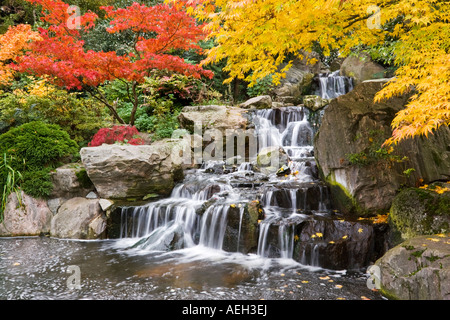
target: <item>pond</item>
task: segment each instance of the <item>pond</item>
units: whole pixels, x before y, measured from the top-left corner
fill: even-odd
[[[80,241],[55,239],[46,237],[28,237],[24,238],[0,238],[0,299],[7,300],[76,300],[80,299],[97,300],[205,300],[321,300],[359,300],[364,299],[379,300],[384,299],[379,293],[368,288],[366,283],[368,275],[362,272],[337,271],[303,265],[291,259],[269,258],[251,254],[231,253],[220,250],[197,246],[171,252],[159,252],[136,249],[128,249],[137,239],[128,239]]]

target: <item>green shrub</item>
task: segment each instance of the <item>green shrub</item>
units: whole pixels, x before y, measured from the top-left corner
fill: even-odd
[[[0,136],[0,154],[3,154],[10,159],[9,165],[12,169],[21,173],[23,178],[20,185],[25,192],[31,196],[43,198],[47,197],[52,192],[52,186],[49,173],[51,169],[55,168],[65,162],[73,161],[74,157],[78,157],[78,145],[70,136],[57,125],[51,125],[38,121],[34,121],[12,129]],[[0,171],[0,176],[5,176],[5,168]],[[2,181],[1,189],[4,190],[4,181]]]
[[[23,176],[23,180],[21,184],[21,187],[24,192],[29,195],[36,198],[47,198],[51,193],[53,189],[53,184],[51,180],[50,174],[51,168],[43,168],[45,169],[29,171],[24,172]]]
[[[29,122],[36,121],[42,121],[51,124],[57,124],[70,135],[71,139],[75,140],[80,146],[86,146],[94,134],[102,127],[108,126],[110,121],[110,117],[102,104],[90,98],[83,96],[83,94],[74,92],[70,93],[65,90],[57,88],[47,83],[45,79],[38,80],[28,77],[15,82],[11,88],[12,91],[3,93],[0,97],[0,122],[7,127],[16,127]]]

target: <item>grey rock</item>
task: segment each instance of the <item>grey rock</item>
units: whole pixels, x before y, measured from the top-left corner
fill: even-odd
[[[267,109],[272,107],[272,98],[268,95],[263,95],[265,96],[260,96],[254,97],[248,100],[241,104],[240,105],[241,108],[246,109]]]
[[[98,199],[88,199],[80,197],[76,197],[68,200],[60,207],[57,214],[52,218],[51,223],[50,235],[57,238],[82,239],[97,239],[103,237],[106,227],[106,217],[100,207]]]
[[[391,123],[397,112],[404,108],[409,98],[407,95],[397,97],[378,103],[374,103],[374,96],[384,85],[385,81],[372,81],[359,84],[349,93],[332,100],[324,112],[320,127],[315,137],[314,148],[314,154],[322,175],[330,186],[335,204],[341,212],[362,215],[388,212],[400,186],[414,186],[421,179],[426,183],[438,180],[448,179],[450,170],[450,128],[442,127],[433,135],[406,140],[396,145],[392,154],[381,156],[376,152],[384,141],[392,135]],[[403,172],[408,168],[415,169],[409,176]]]
[[[393,299],[408,300],[450,300],[450,237],[441,235],[429,235],[427,236],[420,236],[412,238],[398,245],[391,249],[384,255],[376,261],[375,266],[379,267],[380,288],[382,293],[386,296]]]
[[[22,192],[20,194],[21,201],[19,202],[15,193],[11,193],[8,197],[6,207],[4,213],[3,212],[4,218],[3,223],[0,224],[0,236],[34,236],[43,234],[47,234],[50,230],[50,223],[52,218],[52,214],[45,200],[35,199]]]
[[[151,145],[104,145],[97,147],[92,147],[82,148],[80,152],[81,158],[88,174],[95,187],[98,194],[101,198],[114,199],[141,198],[150,193],[154,193],[162,195],[169,195],[175,183],[182,178],[183,174],[181,166],[181,161],[176,148],[180,146],[180,141],[161,140]]]
[[[357,84],[362,82],[366,80],[384,78],[386,72],[385,68],[373,61],[371,59],[367,54],[363,54],[359,56],[350,56],[345,59],[342,63],[340,69],[341,75],[351,77],[354,79],[354,83]]]

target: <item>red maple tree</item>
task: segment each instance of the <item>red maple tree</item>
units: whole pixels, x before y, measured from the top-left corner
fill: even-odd
[[[90,12],[77,16],[70,12],[69,5],[60,0],[25,0],[42,7],[42,20],[48,27],[38,29],[43,40],[31,42],[28,53],[18,58],[18,63],[14,66],[17,71],[29,73],[39,76],[48,75],[54,78],[54,83],[68,89],[85,90],[108,107],[119,123],[125,123],[118,113],[113,103],[110,103],[98,88],[102,83],[118,79],[127,81],[129,94],[133,103],[129,124],[133,126],[138,105],[137,86],[145,81],[145,77],[150,75],[152,70],[167,70],[200,78],[201,76],[212,77],[212,72],[203,69],[198,65],[188,64],[183,58],[170,54],[176,50],[201,50],[197,43],[206,36],[199,24],[184,11],[181,4],[161,4],[150,7],[136,2],[125,8],[101,7],[106,13],[105,18],[110,20],[110,26],[105,32],[114,33],[131,31],[133,35],[132,51],[120,56],[114,51],[107,52],[87,50],[81,35],[88,32],[95,26],[99,18],[97,14]]]

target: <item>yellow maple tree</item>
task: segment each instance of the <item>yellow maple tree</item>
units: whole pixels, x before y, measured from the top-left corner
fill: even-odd
[[[7,31],[7,32],[0,36],[0,85],[6,85],[13,79],[14,71],[11,67],[10,63],[14,61],[15,57],[23,52],[27,47],[27,43],[32,40],[39,40],[40,36],[39,33],[32,31],[31,26],[29,25],[21,24],[16,26],[10,26]]]
[[[285,73],[291,66],[293,58],[306,56],[318,44],[326,56],[333,50],[339,50],[341,56],[347,56],[357,46],[374,46],[382,44],[389,39],[397,39],[393,52],[398,69],[395,75],[375,97],[376,102],[393,96],[411,92],[411,97],[405,109],[398,113],[392,124],[394,134],[386,143],[397,143],[403,139],[419,135],[427,135],[441,126],[450,124],[450,40],[450,1],[433,0],[242,0],[184,0],[190,12],[200,19],[206,21],[210,37],[216,40],[216,46],[210,49],[204,63],[212,63],[226,58],[226,69],[231,77],[225,81],[230,82],[235,78],[244,79],[252,85],[259,80],[271,74],[274,84],[278,84]],[[389,29],[385,25],[395,25]]]

